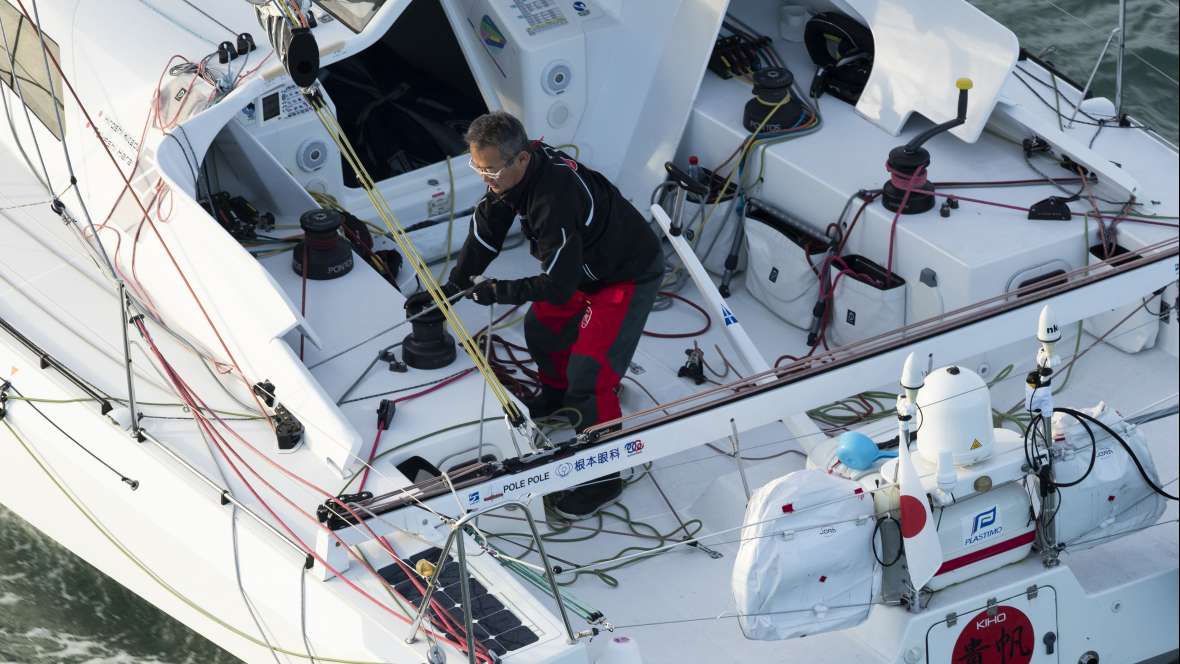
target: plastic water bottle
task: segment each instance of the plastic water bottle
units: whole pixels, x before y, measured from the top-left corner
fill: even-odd
[[[688,156],[688,167],[687,174],[692,181],[703,184],[707,184],[704,180],[704,175],[699,163],[699,158],[695,155]]]

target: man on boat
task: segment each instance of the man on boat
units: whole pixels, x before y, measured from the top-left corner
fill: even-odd
[[[539,368],[541,393],[525,403],[534,419],[561,411],[569,414],[577,431],[620,416],[618,384],[628,368],[655,299],[663,271],[663,257],[658,239],[642,216],[608,179],[547,144],[529,140],[520,121],[507,112],[492,112],[475,119],[466,135],[471,157],[469,163],[489,187],[473,213],[471,229],[450,276],[449,291],[467,290],[497,255],[515,218],[520,217],[520,226],[542,268],[538,275],[517,279],[489,279],[476,285],[470,297],[480,304],[532,304],[523,323],[527,345]],[[549,497],[549,509],[571,520],[588,517],[620,495],[623,483],[618,473]]]

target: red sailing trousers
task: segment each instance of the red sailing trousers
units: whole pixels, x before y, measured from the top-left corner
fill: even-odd
[[[581,417],[574,427],[579,431],[595,424],[617,418],[621,415],[617,391],[620,380],[629,366],[655,299],[659,283],[658,277],[638,284],[631,281],[609,284],[592,293],[577,291],[565,303],[534,302],[527,314],[524,327],[526,342],[539,368],[541,382],[549,388],[565,391],[564,405],[576,410]]]

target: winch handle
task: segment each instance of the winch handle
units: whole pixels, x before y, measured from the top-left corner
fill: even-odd
[[[957,78],[955,85],[959,92],[956,117],[946,122],[937,125],[916,136],[906,144],[905,149],[909,152],[914,152],[932,137],[963,124],[966,120],[968,97],[968,91],[974,86],[970,78]]]
[[[671,180],[675,182],[681,187],[691,193],[704,197],[710,193],[709,187],[702,183],[691,178],[687,173],[672,162],[669,161],[665,163],[665,168]]]

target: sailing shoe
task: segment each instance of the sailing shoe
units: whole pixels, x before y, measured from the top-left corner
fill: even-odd
[[[542,385],[540,393],[535,397],[521,400],[523,404],[529,411],[530,416],[533,420],[548,416],[560,409],[563,405],[565,394],[564,390]]]
[[[613,473],[602,478],[580,485],[568,490],[556,492],[545,497],[545,503],[547,510],[568,521],[578,521],[594,516],[599,510],[618,501],[624,487],[624,482],[619,473]]]

